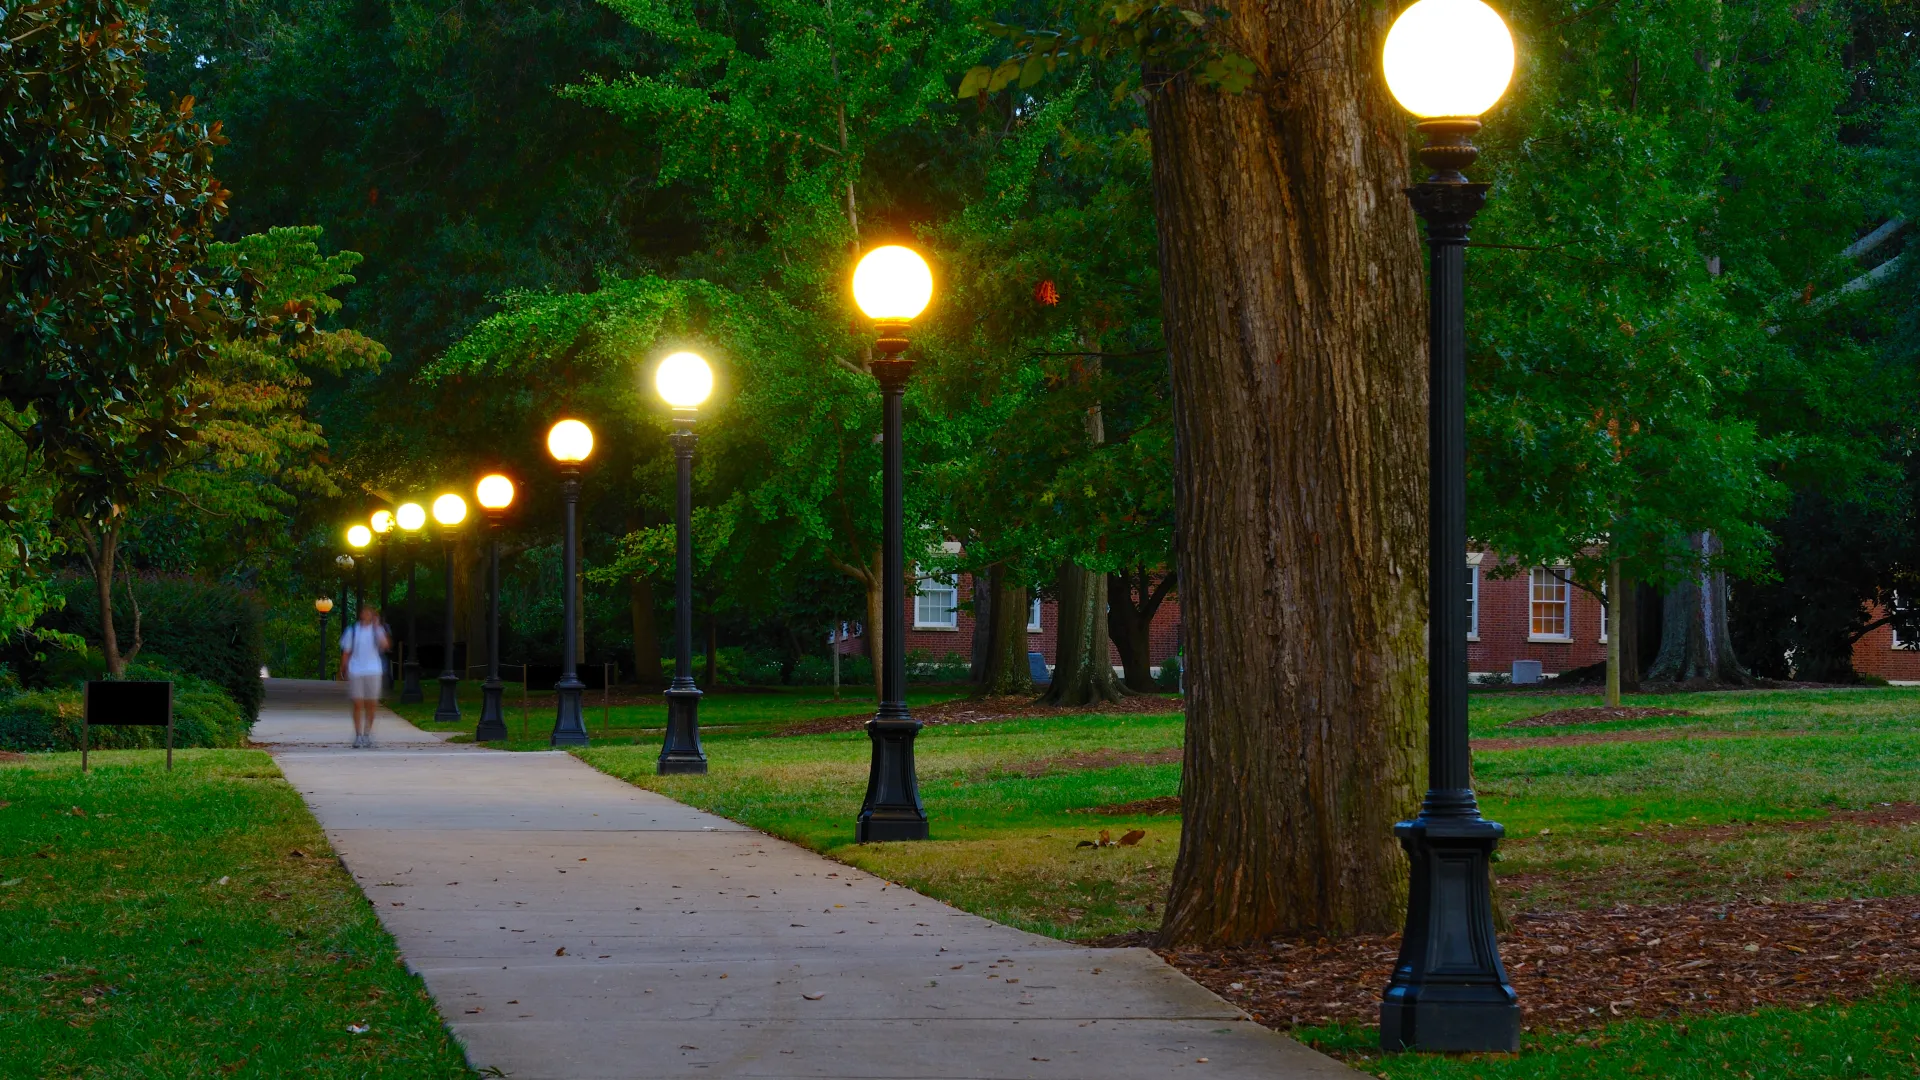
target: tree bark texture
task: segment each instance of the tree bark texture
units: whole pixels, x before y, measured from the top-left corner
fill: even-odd
[[[866,617],[863,639],[871,665],[871,675],[876,703],[881,699],[884,656],[885,597],[884,590],[883,552],[877,546],[872,552],[869,566],[858,578],[865,585]]]
[[[1609,614],[1609,635],[1619,637],[1619,656],[1620,688],[1623,693],[1636,693],[1640,691],[1640,597],[1641,585],[1623,571],[1620,576],[1617,615]]]
[[[1023,696],[1032,694],[1034,689],[1029,658],[1027,625],[1030,603],[1028,589],[1016,582],[1004,566],[996,566],[990,569],[991,589],[988,659],[983,690],[986,694],[996,696]]]
[[[1245,943],[1279,933],[1400,930],[1408,871],[1392,826],[1415,812],[1424,781],[1426,678],[1426,309],[1421,242],[1404,190],[1410,180],[1406,119],[1389,97],[1377,66],[1389,11],[1329,0],[1229,1],[1234,46],[1261,70],[1250,92],[1229,96],[1178,78],[1149,98],[1155,202],[1176,437],[1177,561],[1185,625],[1187,733],[1182,786],[1184,830],[1160,939],[1168,943]]]
[[[1622,613],[1623,595],[1621,567],[1618,558],[1608,563],[1605,597],[1607,608],[1607,645],[1606,654],[1607,676],[1606,699],[1608,705],[1617,708],[1621,705],[1622,681]]]
[[[662,660],[652,581],[643,575],[636,575],[631,578],[629,600],[635,682],[640,689],[647,692],[657,692],[665,689],[666,681]]]
[[[971,632],[969,678],[975,686],[985,686],[988,682],[989,660],[992,643],[992,591],[989,574],[977,572],[970,575],[972,612],[974,621]]]
[[[1119,701],[1126,694],[1112,668],[1106,598],[1105,575],[1085,569],[1069,561],[1061,563],[1056,575],[1057,607],[1056,665],[1050,685],[1039,701],[1047,704],[1077,706]]]
[[[1177,576],[1171,573],[1163,574],[1156,583],[1151,573],[1143,567],[1137,570],[1108,575],[1107,582],[1109,636],[1122,661],[1124,687],[1134,692],[1150,693],[1158,690],[1152,674],[1151,649],[1151,625],[1162,603],[1171,590]]]
[[[1752,680],[1733,652],[1727,609],[1728,583],[1723,571],[1702,571],[1688,576],[1664,595],[1661,647],[1645,678],[1653,681],[1743,686]],[[1697,556],[1704,560],[1716,553],[1718,541],[1707,531],[1689,537]]]

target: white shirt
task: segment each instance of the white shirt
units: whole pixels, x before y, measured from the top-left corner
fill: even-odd
[[[346,673],[350,675],[380,675],[384,673],[385,663],[381,654],[387,643],[384,628],[378,624],[368,625],[356,622],[350,625],[342,635],[340,648],[348,657]]]

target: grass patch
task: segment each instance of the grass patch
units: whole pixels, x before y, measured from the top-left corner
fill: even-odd
[[[1911,987],[1895,987],[1859,1000],[1800,1009],[1768,1009],[1745,1015],[1705,1017],[1684,1024],[1642,1020],[1613,1024],[1598,1032],[1523,1037],[1520,1056],[1379,1055],[1377,1030],[1356,1025],[1296,1029],[1295,1036],[1386,1080],[1716,1080],[1732,1077],[1778,1080],[1832,1080],[1836,1078],[1907,1080],[1920,1073],[1920,993]]]
[[[798,686],[741,691],[726,689],[705,694],[699,707],[703,738],[723,733],[760,736],[808,720],[873,711],[873,699],[865,686],[846,687],[837,701],[828,687]],[[633,696],[630,688],[614,687],[614,702],[604,705],[601,691],[589,690],[584,693],[583,719],[592,740],[616,744],[661,739],[666,724],[664,701],[656,696],[634,703],[619,703],[619,695]],[[535,691],[523,697],[519,683],[507,683],[504,691],[505,717],[510,736],[509,742],[490,744],[505,750],[548,750],[556,706],[553,691]],[[478,680],[463,680],[457,693],[463,719],[454,724],[433,721],[439,686],[423,677],[424,702],[401,704],[395,691],[384,704],[424,730],[438,732],[473,732],[481,710],[481,686]],[[926,686],[909,689],[908,700],[911,705],[925,705],[964,696],[964,687]]]
[[[472,1077],[421,983],[400,965],[398,951],[353,882],[331,855],[321,830],[267,754],[255,751],[179,751],[173,773],[163,771],[161,754],[149,751],[98,752],[91,776],[80,777],[76,753],[0,763],[0,1072],[10,1076],[148,1078],[232,1075],[437,1078]],[[349,1033],[350,1023],[370,1026],[365,1034]]]

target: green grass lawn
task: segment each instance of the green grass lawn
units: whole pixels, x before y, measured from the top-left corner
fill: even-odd
[[[1696,716],[1557,728],[1507,728],[1507,722],[1550,710],[1600,704],[1599,696],[1476,693],[1470,717],[1476,740],[1536,740],[1476,754],[1476,780],[1486,813],[1510,830],[1496,871],[1509,913],[1764,896],[1781,901],[1920,893],[1920,829],[1846,824],[1815,830],[1765,827],[1920,799],[1920,689],[1864,688],[1635,696],[1628,704],[1685,709]],[[853,821],[867,778],[868,744],[860,732],[770,739],[751,725],[713,730],[707,741],[713,770],[705,778],[653,776],[658,739],[586,749],[583,758],[611,774],[797,842],[999,921],[1056,937],[1083,938],[1156,927],[1179,837],[1179,816],[1106,816],[1083,811],[1178,793],[1181,716],[1067,717],[927,728],[917,741],[921,793],[932,821],[932,840],[918,844],[853,845]],[[1441,1059],[1407,1056],[1370,1061],[1366,1067],[1395,1078],[1706,1076],[1912,1076],[1920,1041],[1920,1001],[1909,988],[1896,988],[1854,1003],[1672,1024],[1632,1020],[1589,1035],[1531,1035],[1519,1059]],[[1300,1033],[1332,1049],[1359,1055],[1375,1036],[1368,1031],[1324,1029]],[[1103,829],[1115,837],[1140,828],[1147,836],[1133,847],[1079,847]],[[1561,737],[1611,731],[1648,740],[1566,745]]]
[[[839,699],[833,697],[831,687],[803,686],[738,690],[730,687],[706,693],[699,706],[703,738],[717,734],[758,735],[811,719],[871,712],[874,704],[869,686],[845,686]],[[614,687],[614,703],[607,705],[601,691],[589,690],[584,693],[584,719],[591,739],[618,743],[661,738],[665,728],[665,705],[657,695],[637,703],[619,704],[620,696],[632,697],[632,690]],[[511,750],[547,750],[554,721],[555,697],[551,691],[535,691],[523,696],[519,683],[507,683],[503,694],[510,741],[494,746]],[[472,733],[482,707],[480,681],[464,680],[457,691],[463,719],[453,724],[433,721],[439,687],[430,679],[422,679],[425,702],[402,704],[394,692],[384,703],[426,731]],[[932,685],[910,687],[908,697],[910,705],[924,705],[965,696],[965,687]]]
[[[179,751],[171,775],[153,751],[96,752],[92,774],[81,777],[76,754],[38,755],[0,763],[0,1076],[154,1078],[254,1076],[449,1078],[471,1076],[420,982],[401,967],[395,946],[348,875],[333,857],[317,824],[266,754],[255,751]]]

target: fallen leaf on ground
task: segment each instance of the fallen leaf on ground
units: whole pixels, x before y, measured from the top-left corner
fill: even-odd
[[[563,956],[567,955],[565,947],[561,947],[556,949],[554,956]]]
[[[812,1001],[820,1000],[825,996],[823,992],[809,992],[802,995],[804,999]]]
[[[1137,829],[1128,832],[1122,836],[1118,843],[1123,846],[1133,846],[1138,844],[1146,835],[1146,831]]]

